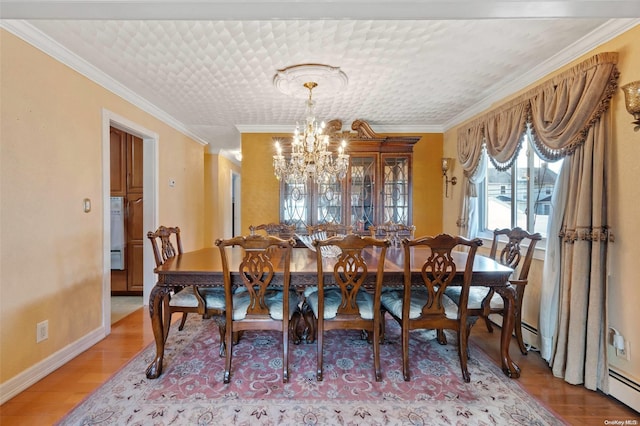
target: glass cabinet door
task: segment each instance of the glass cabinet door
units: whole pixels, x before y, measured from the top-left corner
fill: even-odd
[[[289,183],[285,182],[281,184],[281,213],[282,221],[287,224],[296,226],[296,232],[302,233],[306,233],[306,227],[313,224],[318,224],[330,222],[335,223],[344,223],[343,212],[343,187],[341,182],[315,184],[311,182],[306,184],[300,183]]]
[[[369,235],[371,227],[389,222],[408,225],[412,225],[412,186],[411,182],[413,147],[419,140],[420,136],[389,136],[377,135],[367,126],[354,122],[351,130],[358,130],[357,134],[351,133],[347,149],[349,156],[349,166],[346,178],[334,182],[316,183],[311,177],[306,183],[288,183],[284,180],[280,182],[280,222],[295,226],[298,233],[306,234],[307,226],[328,223],[335,223],[349,226],[359,235]]]
[[[376,212],[375,207],[377,203],[376,190],[376,166],[377,162],[375,156],[362,157],[352,156],[350,170],[350,219],[349,223],[357,233],[363,233],[369,229],[369,227],[376,224]]]
[[[317,185],[317,197],[313,197],[313,199],[317,200],[316,215],[314,223],[318,224],[327,223],[343,223],[342,207],[343,205],[343,191],[341,182],[338,181],[334,183],[322,183]]]
[[[281,184],[281,221],[287,224],[296,226],[296,232],[305,231],[307,225],[311,223],[310,216],[310,198],[308,194],[308,185],[301,183],[296,184],[285,182]]]
[[[382,155],[382,168],[383,188],[382,195],[383,217],[379,219],[384,223],[387,222],[398,223],[407,225],[410,224],[411,199],[410,190],[410,159],[408,156],[388,155]]]

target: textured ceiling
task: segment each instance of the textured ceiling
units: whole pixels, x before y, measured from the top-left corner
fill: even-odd
[[[291,130],[304,114],[304,100],[286,96],[275,88],[272,81],[277,70],[301,63],[319,63],[341,68],[348,77],[347,87],[337,94],[322,96],[318,87],[316,114],[321,119],[341,119],[346,127],[355,119],[365,119],[377,131],[443,131],[488,106],[496,96],[503,97],[540,77],[533,72],[559,57],[611,21],[598,17],[575,19],[565,17],[537,19],[494,19],[406,20],[355,19],[171,20],[135,20],[35,19],[19,23],[47,45],[68,48],[64,56],[88,62],[95,73],[102,73],[117,86],[163,112],[196,139],[209,143],[212,152],[237,150],[240,146],[240,131]]]

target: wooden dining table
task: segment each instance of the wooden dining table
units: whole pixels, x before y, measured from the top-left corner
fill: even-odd
[[[156,347],[156,356],[145,371],[149,379],[158,378],[162,373],[165,342],[163,322],[163,304],[174,288],[192,285],[200,287],[214,287],[223,285],[222,265],[219,247],[210,247],[181,254],[169,259],[165,263],[154,270],[158,276],[158,280],[150,294],[149,307]],[[515,378],[520,377],[520,369],[508,354],[514,323],[515,290],[508,280],[513,270],[488,257],[476,255],[473,266],[473,285],[491,287],[503,298],[505,311],[501,332],[500,355],[503,371],[508,377]],[[291,285],[301,293],[309,286],[317,285],[317,260],[315,252],[305,247],[293,249],[290,263]],[[404,250],[400,248],[391,248],[387,250],[384,268],[384,286],[402,286],[404,278]],[[232,274],[232,282],[240,284],[241,279],[237,271],[243,255],[241,247],[230,247],[228,255]],[[411,264],[416,268],[412,273],[412,281],[420,282],[420,269],[430,252],[428,249],[418,248],[412,251],[413,260]],[[452,285],[461,284],[467,257],[466,252],[453,252],[454,261],[457,266],[457,273]],[[378,250],[368,248],[363,254],[368,265],[373,269],[377,268]],[[276,255],[273,260],[276,274],[274,283],[282,282],[283,265]],[[328,271],[325,279],[332,280],[333,259],[325,259],[324,271]]]

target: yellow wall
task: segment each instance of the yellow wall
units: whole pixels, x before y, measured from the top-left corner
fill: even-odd
[[[159,225],[172,226],[179,226],[181,230],[181,238],[185,252],[204,247],[204,184],[203,155],[205,147],[201,145],[159,121],[152,119],[150,124],[144,127],[159,132],[159,163],[158,170],[159,196]],[[125,114],[119,114],[128,117],[137,117],[135,109]],[[150,121],[141,116],[131,120],[142,123]],[[168,183],[170,179],[175,181],[175,186],[171,187]]]
[[[273,137],[286,137],[291,135],[277,134],[242,134],[242,159],[242,229],[247,232],[250,225],[272,222],[279,222],[279,182],[273,174],[272,159],[274,152]],[[414,145],[413,178],[413,221],[416,226],[416,235],[434,235],[442,231],[442,205],[443,191],[440,165],[443,139],[441,134],[412,134],[412,136],[421,136],[421,140]]]
[[[242,134],[242,158],[241,207],[242,222],[241,229],[243,233],[248,233],[249,226],[264,223],[279,222],[279,182],[273,175],[272,158],[274,154],[273,137],[286,137],[290,135],[282,134],[248,134]]]
[[[637,321],[637,308],[640,303],[640,270],[637,266],[637,259],[640,252],[637,247],[637,237],[640,233],[640,202],[640,186],[636,184],[640,177],[640,133],[633,133],[632,117],[626,110],[624,103],[624,96],[621,91],[617,91],[611,102],[612,128],[610,170],[610,222],[617,241],[610,245],[608,303],[609,325],[615,328],[627,338],[631,340],[631,362],[616,357],[609,346],[609,361],[611,366],[637,382],[640,380],[640,352],[632,348],[640,348],[640,340],[635,325]],[[618,52],[619,86],[631,81],[640,80],[640,25],[632,29],[595,49],[532,85],[536,85],[597,53],[612,51]],[[537,329],[539,308],[542,261],[535,261],[532,267],[523,310],[523,321]],[[446,232],[458,232],[455,222],[460,208],[460,194],[456,193],[454,198],[445,201],[443,223]],[[457,138],[457,127],[446,132],[444,136],[445,153],[452,156],[456,154]],[[514,97],[525,91],[514,93]]]
[[[1,29],[0,34],[1,107],[0,116],[0,256],[0,383],[4,383],[102,326],[103,227],[102,112],[104,108],[159,135],[159,204],[158,218],[161,224],[181,225],[186,250],[200,248],[203,244],[204,201],[203,146],[137,108],[11,34]],[[49,339],[36,345],[36,322],[49,320]],[[83,213],[83,198],[92,199],[91,213]],[[169,177],[176,180],[175,188],[167,185]]]
[[[219,232],[216,225],[219,221],[217,203],[213,200],[217,200],[219,196],[218,175],[218,155],[204,154],[204,172],[205,178],[204,193],[203,197],[205,201],[205,217],[212,219],[205,221],[204,230],[204,242],[206,246],[213,246]],[[208,198],[207,194],[211,195]]]
[[[231,172],[241,174],[241,167],[235,164],[224,156],[215,154],[205,154],[205,218],[205,246],[213,246],[217,238],[229,238],[233,236],[232,227],[232,212],[231,207],[232,189]]]

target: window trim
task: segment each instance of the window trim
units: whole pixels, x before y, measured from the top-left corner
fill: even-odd
[[[478,212],[479,230],[477,236],[483,240],[484,245],[490,247],[493,240],[493,229],[489,229],[485,226],[488,222],[487,206],[488,208],[488,187],[487,183],[488,173],[483,181],[478,184]],[[527,212],[535,212],[535,200],[532,200],[534,182],[531,178],[533,169],[535,171],[535,150],[532,144],[530,133],[528,129],[523,135],[521,143],[526,145],[520,148],[525,150],[527,159],[526,176],[527,183],[526,187],[527,197]],[[517,226],[517,202],[516,198],[517,184],[517,161],[514,161],[511,167],[511,223]],[[548,237],[545,234],[535,248],[533,258],[537,260],[544,260]],[[535,225],[535,214],[527,214],[527,230],[533,229]],[[499,243],[499,248],[505,244]],[[523,244],[523,247],[528,247],[528,244]],[[489,166],[489,162],[487,162],[487,169]]]

